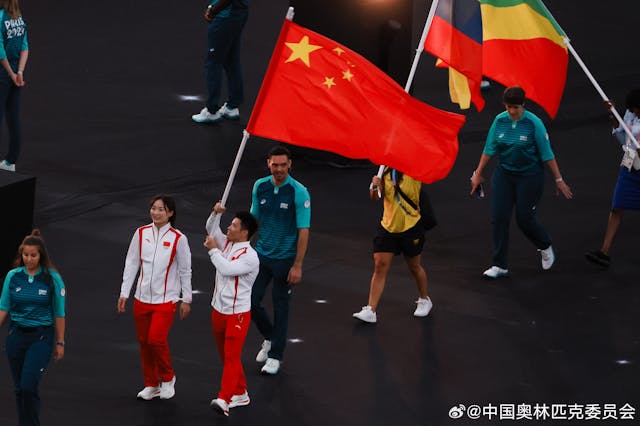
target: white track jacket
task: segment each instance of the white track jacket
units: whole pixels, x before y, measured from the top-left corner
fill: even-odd
[[[186,235],[174,228],[169,223],[158,230],[155,225],[151,224],[138,228],[133,235],[126,258],[120,296],[128,298],[137,273],[140,272],[134,297],[142,303],[159,304],[169,302],[177,302],[182,296],[182,300],[187,303],[192,303],[191,268],[191,254]]]
[[[232,314],[248,312],[251,308],[251,290],[259,271],[259,259],[257,253],[251,246],[249,241],[233,243],[230,242],[218,227],[213,234],[216,244],[223,249],[216,248],[209,250],[209,256],[216,269],[215,286],[211,305],[214,309],[223,314]]]

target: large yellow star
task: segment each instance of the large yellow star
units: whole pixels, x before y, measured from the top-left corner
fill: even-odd
[[[284,62],[286,63],[294,61],[297,59],[299,59],[305,63],[310,68],[310,63],[309,54],[314,51],[322,48],[322,46],[315,45],[309,44],[309,37],[305,35],[298,43],[294,43],[286,42],[286,46],[290,48],[292,52],[289,58]]]
[[[328,78],[330,77],[325,77],[325,81],[321,84],[328,86],[327,87],[329,90],[331,87],[336,85],[336,83],[334,81],[334,77]]]
[[[354,75],[349,71],[351,70],[347,70],[342,72],[343,76],[342,78],[348,80],[350,82]]]

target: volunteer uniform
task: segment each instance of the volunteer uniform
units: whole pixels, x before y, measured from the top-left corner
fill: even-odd
[[[134,234],[129,247],[126,259],[120,297],[128,298],[137,273],[139,272],[134,298],[133,312],[140,349],[145,387],[157,387],[162,382],[170,382],[175,376],[171,362],[168,341],[168,336],[179,299],[188,304],[192,302],[191,271],[191,253],[186,236],[168,223],[159,229],[152,224],[138,228]]]
[[[267,357],[278,360],[282,360],[287,338],[289,307],[291,296],[291,286],[287,281],[289,271],[293,265],[297,251],[298,229],[310,227],[311,206],[309,193],[303,185],[289,175],[279,187],[273,183],[273,177],[269,175],[256,181],[252,193],[251,213],[260,223],[259,237],[256,246],[260,262],[260,271],[253,288],[252,297],[252,318],[265,340],[271,341],[271,348]],[[273,279],[272,297],[274,312],[273,323],[262,305],[262,301],[269,283]]]
[[[40,401],[38,386],[51,359],[55,343],[54,318],[65,318],[65,286],[60,276],[56,271],[49,269],[49,274],[44,274],[41,268],[35,275],[30,275],[24,266],[8,271],[0,298],[0,310],[8,312],[10,320],[9,333],[6,340],[6,350],[14,383],[19,421],[19,425],[39,425]]]

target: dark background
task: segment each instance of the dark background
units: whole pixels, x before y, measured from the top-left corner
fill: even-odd
[[[62,0],[55,2],[22,2],[23,15],[29,26],[30,53],[23,102],[24,144],[17,172],[37,177],[34,222],[40,228],[68,289],[66,358],[50,368],[42,382],[43,424],[86,425],[195,425],[220,423],[282,425],[407,425],[468,424],[470,420],[449,420],[449,409],[460,404],[626,404],[640,408],[638,246],[640,218],[634,211],[626,215],[613,251],[613,267],[605,271],[586,263],[582,253],[600,246],[621,155],[599,96],[571,57],[563,102],[554,122],[534,105],[528,106],[545,120],[563,175],[575,194],[573,201],[555,197],[551,177],[538,214],[553,237],[558,261],[551,271],[541,272],[537,251],[514,226],[511,239],[510,278],[490,283],[480,277],[491,261],[490,201],[468,197],[469,175],[476,166],[491,119],[501,110],[499,85],[484,93],[488,105],[482,113],[466,112],[467,122],[460,135],[460,154],[448,178],[429,187],[440,225],[429,234],[424,257],[435,308],[425,320],[412,317],[416,292],[401,259],[395,260],[380,307],[376,327],[358,323],[350,316],[366,303],[372,265],[370,244],[382,207],[368,202],[367,186],[377,167],[360,162],[335,169],[312,151],[296,150],[292,174],[309,188],[313,201],[312,232],[302,280],[293,297],[289,336],[302,342],[289,344],[280,375],[262,378],[254,358],[262,339],[252,326],[243,357],[252,405],[233,410],[228,420],[217,417],[207,406],[218,390],[221,370],[209,323],[214,271],[202,246],[205,218],[223,189],[289,2],[282,0],[253,0],[243,42],[246,100],[240,121],[207,126],[192,124],[190,116],[202,109],[205,90],[203,62],[207,29],[201,17],[206,3],[144,0],[103,3]],[[134,397],[143,385],[132,316],[115,312],[126,248],[136,227],[148,222],[148,199],[161,190],[177,196],[178,227],[188,236],[193,254],[193,288],[198,290],[189,319],[175,322],[170,339],[177,378],[176,397],[169,401],[137,402]],[[572,2],[550,0],[546,3],[610,98],[622,106],[627,90],[640,86],[640,61],[633,32],[640,7],[634,0],[607,5],[591,0]],[[375,59],[365,47],[379,42],[373,30],[368,42],[360,40],[368,21],[363,10],[379,6],[384,0],[324,1],[326,15],[306,16],[300,10],[296,22],[317,22],[315,29]],[[252,182],[267,173],[264,156],[274,142],[251,137],[227,205],[231,210],[248,209]],[[446,71],[433,68],[434,58],[425,53],[414,81],[414,97],[453,112],[458,108],[448,100]],[[0,361],[0,424],[16,424],[12,386],[6,361]],[[428,2],[414,0],[411,11],[410,61],[427,16]],[[360,10],[351,35],[336,23]],[[406,60],[390,60],[390,68],[406,66]],[[11,200],[3,199],[2,212],[13,208]],[[181,101],[184,96],[201,96],[201,101]],[[6,151],[6,133],[0,152]]]

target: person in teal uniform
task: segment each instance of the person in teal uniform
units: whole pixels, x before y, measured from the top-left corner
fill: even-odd
[[[260,373],[274,376],[279,371],[287,340],[290,301],[292,294],[292,288],[302,281],[302,267],[307,249],[310,229],[311,211],[310,195],[306,187],[289,175],[292,163],[290,151],[283,146],[275,146],[268,154],[267,165],[271,174],[256,181],[253,187],[250,213],[259,221],[260,228],[255,249],[260,261],[259,272],[252,289],[251,300],[251,319],[257,327],[264,340],[255,360],[264,364]],[[273,321],[262,304],[269,282],[273,282],[272,293]]]
[[[239,118],[240,113],[238,107],[244,102],[243,82],[240,58],[241,35],[248,18],[248,6],[249,0],[211,0],[204,13],[204,18],[208,22],[207,39],[207,52],[205,69],[207,86],[208,91],[206,105],[198,114],[192,115],[192,120],[198,123],[213,123],[225,119],[235,120]],[[222,88],[222,81],[223,71],[226,75],[228,85],[227,100],[221,107],[220,102]]]
[[[0,297],[0,326],[9,318],[9,331],[6,341],[6,351],[14,384],[19,424],[21,426],[40,426],[40,400],[38,386],[53,355],[55,361],[61,360],[65,353],[65,287],[61,277],[51,262],[44,242],[38,230],[34,230],[20,245],[14,268],[7,273]]]
[[[572,198],[572,191],[563,178],[551,147],[547,131],[541,120],[535,115],[524,108],[525,92],[520,86],[506,88],[503,94],[503,103],[506,110],[496,116],[489,131],[479,163],[471,178],[471,193],[473,194],[484,180],[482,173],[491,158],[497,155],[500,159],[493,175],[492,186],[493,265],[482,273],[484,277],[495,279],[509,274],[507,254],[510,221],[514,206],[517,225],[526,237],[534,244],[540,253],[542,269],[549,270],[555,262],[555,257],[550,236],[536,218],[537,206],[543,194],[544,182],[544,163],[548,166],[554,177],[557,193],[561,193],[568,199]]]
[[[20,103],[22,87],[25,87],[24,73],[28,57],[27,27],[20,12],[18,0],[0,0],[0,120],[6,118],[9,136],[9,148],[5,159],[0,162],[0,169],[15,172],[16,168],[16,163],[19,157],[22,139],[20,117]]]

